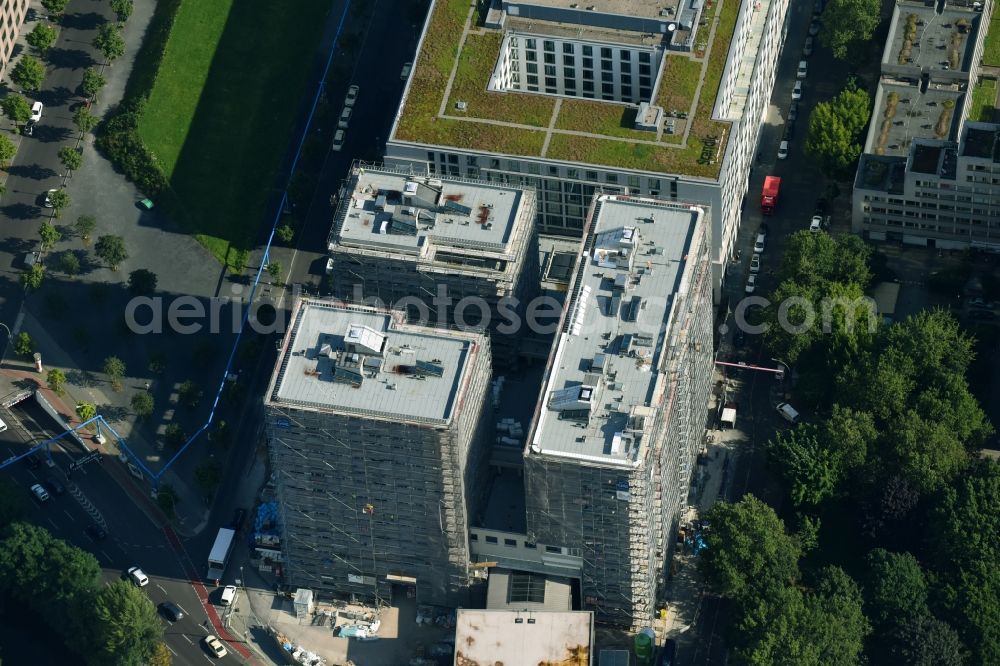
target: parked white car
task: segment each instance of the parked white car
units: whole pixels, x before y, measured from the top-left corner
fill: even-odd
[[[335,133],[332,141],[331,150],[336,151],[342,150],[344,143],[346,135],[344,129],[338,129]]]
[[[793,90],[791,96],[792,100],[800,100],[802,96],[803,86],[803,81],[797,80],[794,85]]]
[[[786,140],[781,141],[777,154],[777,158],[780,160],[783,160],[787,158],[789,153],[789,142]]]
[[[751,259],[750,266],[750,273],[752,274],[759,273],[761,264],[761,254],[754,254]]]
[[[755,291],[757,274],[750,274],[748,277],[747,282],[745,286],[745,294],[753,294]]]
[[[359,85],[351,85],[348,90],[344,103],[345,107],[353,107],[357,100],[359,92]]]
[[[237,594],[237,588],[233,585],[228,585],[223,588],[221,596],[221,601],[222,605],[227,606],[231,605],[235,602]]]
[[[46,489],[40,484],[36,484],[32,485],[30,489],[32,493],[39,502],[44,502],[48,500],[50,496]]]
[[[800,60],[798,66],[796,76],[797,79],[803,80],[807,78],[808,66],[808,62],[805,60]]]
[[[409,77],[412,70],[413,62],[406,62],[403,67],[400,74],[400,79],[404,81]]]
[[[140,567],[136,566],[128,569],[128,575],[131,581],[139,587],[143,587],[149,584],[148,576],[142,571]]]
[[[814,215],[811,219],[809,229],[810,232],[815,233],[821,231],[822,225],[822,217],[818,215]]]
[[[39,101],[35,101],[32,105],[31,110],[30,122],[37,122],[41,119],[44,107],[43,103]]]
[[[342,129],[347,129],[352,115],[352,107],[345,107],[342,111],[339,118],[338,123],[338,127]]]

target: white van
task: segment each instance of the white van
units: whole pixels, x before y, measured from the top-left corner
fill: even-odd
[[[799,414],[789,403],[781,403],[776,406],[776,409],[783,418],[790,423],[797,424],[799,420]]]
[[[764,252],[766,236],[762,233],[759,233],[756,238],[754,246],[754,252],[759,254]]]

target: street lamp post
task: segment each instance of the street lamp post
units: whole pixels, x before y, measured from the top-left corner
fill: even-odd
[[[0,322],[0,325],[6,333],[7,337],[2,353],[0,353],[0,367],[1,367],[6,354],[6,352],[12,338],[12,333],[6,324]]]

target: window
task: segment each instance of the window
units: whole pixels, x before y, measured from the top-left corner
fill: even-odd
[[[532,38],[528,38],[527,40],[526,38],[526,48],[532,50],[536,48],[536,40]]]
[[[586,180],[597,181],[599,178],[598,172],[589,170],[585,172],[585,176]],[[590,197],[593,193],[593,191],[589,192],[589,193],[585,191],[584,195]]]
[[[602,95],[607,99],[613,99],[614,91],[614,87],[613,83],[602,83]]]
[[[621,88],[621,95],[623,99],[631,99],[632,95],[632,90],[631,86],[623,84]]]
[[[555,166],[550,166],[549,165],[548,170],[549,175],[558,177],[559,175],[559,168]],[[550,181],[546,181],[546,185],[548,188],[549,182]]]
[[[494,536],[486,536],[485,539],[486,542],[492,544],[497,544],[498,542],[498,538]]]
[[[592,69],[594,65],[593,64],[593,58],[585,57],[582,60],[582,67],[586,69]]]
[[[545,63],[554,65],[555,61],[556,62],[554,53],[546,53],[543,55],[544,61]]]
[[[526,60],[529,62],[537,62],[537,55],[535,51],[527,51],[525,55],[526,55]]]
[[[538,73],[538,69],[537,64],[532,63],[528,63],[526,67],[526,71],[530,74],[536,74]]]
[[[478,541],[478,534],[473,533],[471,534],[470,535],[470,541],[471,541],[475,542]]]
[[[651,57],[649,52],[641,51],[638,54],[638,59],[640,63],[651,63]]]
[[[639,75],[650,76],[651,74],[651,69],[650,65],[646,64],[639,64]]]
[[[545,84],[547,88],[551,88],[551,90],[547,90],[547,92],[554,93],[557,91],[557,81],[556,77],[552,76],[545,78]]]
[[[555,46],[554,42],[546,39],[543,43],[543,48],[545,52],[550,52],[550,53],[555,51]]]
[[[575,57],[571,55],[564,55],[563,62],[564,66],[571,67],[575,65]]]
[[[478,161],[477,157],[471,155],[466,157],[466,160],[467,166],[476,166],[478,165]]]
[[[575,168],[567,168],[567,178],[574,179],[579,179],[579,170]]]
[[[569,42],[564,42],[562,45],[562,49],[564,54],[574,54],[574,45]]]
[[[601,57],[604,58],[608,58],[608,59],[612,58],[612,49],[608,47],[602,47],[601,50]]]
[[[609,72],[613,70],[613,62],[610,60],[601,60],[601,69]]]
[[[632,82],[632,78],[631,75],[624,74],[620,77],[620,81],[623,86],[626,85],[631,86]]]
[[[529,74],[527,77],[527,82],[529,86],[535,86],[537,90],[538,80],[538,76]]]
[[[640,186],[640,180],[638,176],[634,175],[629,175],[627,178],[627,184],[629,188],[638,189]]]
[[[593,54],[593,50],[592,46],[587,45],[583,45],[582,50],[583,55],[586,56],[592,56]]]
[[[520,572],[512,572],[510,575],[508,589],[508,603],[544,603],[545,577],[540,575]]]
[[[510,547],[516,547],[517,545],[517,540],[515,539],[505,538],[504,541],[504,545]]]
[[[618,178],[617,174],[612,173],[608,173],[606,176],[606,182],[610,184],[618,184]]]
[[[607,83],[611,83],[615,80],[612,72],[604,71],[602,74],[602,81]]]
[[[556,69],[555,65],[544,65],[544,72],[546,76],[550,76],[552,77],[556,76]]]
[[[560,547],[552,546],[546,546],[545,549],[547,553],[561,554],[561,549]]]
[[[525,541],[523,544],[526,549],[536,549],[537,547],[538,546],[534,543]]]
[[[582,87],[583,91],[593,93],[594,91],[594,85],[593,81],[589,81],[585,80]]]
[[[593,79],[593,71],[588,69],[584,69],[583,72],[583,79],[586,81],[592,81]]]
[[[563,74],[567,81],[567,85],[574,80],[576,76],[575,69],[571,67],[566,67]]]
[[[626,73],[626,74],[631,72],[631,63],[629,62],[622,62],[620,65],[620,69],[622,73]]]

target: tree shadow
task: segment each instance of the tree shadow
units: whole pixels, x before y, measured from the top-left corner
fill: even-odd
[[[83,12],[79,13],[63,15],[61,23],[64,27],[84,31],[97,29],[101,25],[107,21],[102,14],[95,12]]]
[[[57,68],[74,69],[84,69],[95,64],[93,58],[85,51],[78,49],[52,48],[46,53],[46,58],[50,64]]]
[[[35,127],[34,133],[34,137],[41,142],[48,143],[64,141],[73,138],[76,132],[75,128],[63,127],[59,127],[43,124]]]
[[[108,404],[97,405],[97,412],[107,421],[111,423],[120,423],[124,422],[130,418],[131,413],[128,407]]]
[[[13,176],[35,180],[43,180],[60,175],[51,168],[35,164],[31,165],[16,165],[12,166],[8,169],[8,173]]]
[[[99,380],[90,372],[83,370],[74,370],[66,373],[67,382],[85,388],[91,388],[100,384]]]
[[[38,99],[48,106],[61,106],[65,104],[71,99],[76,97],[76,92],[65,86],[60,86],[50,91],[46,91],[38,95]],[[71,112],[74,109],[70,108]]]
[[[40,216],[42,210],[39,206],[21,203],[16,203],[0,208],[4,215],[10,218],[24,220],[34,219]]]

